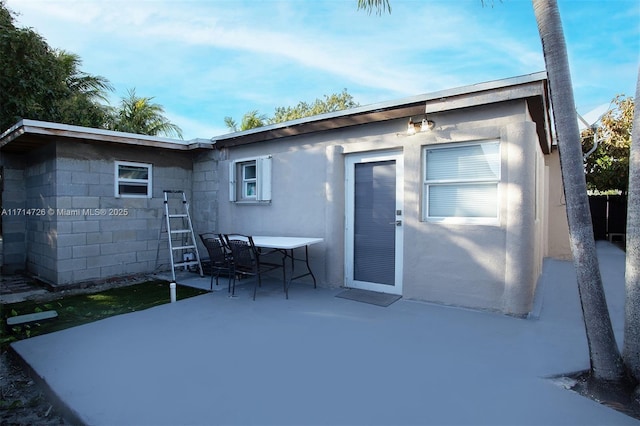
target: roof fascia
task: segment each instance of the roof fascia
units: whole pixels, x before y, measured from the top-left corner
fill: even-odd
[[[539,72],[533,74],[488,82],[409,97],[398,100],[379,103],[369,105],[270,125],[244,131],[226,134],[212,138],[217,147],[231,146],[252,143],[325,130],[341,128],[387,119],[400,118],[402,110],[407,110],[406,116],[414,115],[410,110],[419,105],[423,105],[420,112],[434,112],[493,103],[506,100],[525,98],[533,96],[546,96],[540,89],[546,79],[546,72]],[[331,121],[342,123],[334,125],[321,125]],[[393,111],[399,112],[394,115]]]
[[[211,141],[203,139],[196,139],[189,141],[130,133],[99,129],[33,120],[23,119],[0,136],[0,149],[24,135],[33,135],[59,137],[69,139],[87,140],[103,142],[118,143],[130,145],[143,146],[184,151],[196,149],[213,149]]]

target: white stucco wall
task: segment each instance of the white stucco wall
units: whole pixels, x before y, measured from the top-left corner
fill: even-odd
[[[544,176],[540,178],[540,154],[535,127],[530,120],[524,99],[486,106],[429,114],[436,123],[434,131],[410,136],[405,135],[407,118],[398,119],[301,136],[225,148],[220,153],[219,171],[220,177],[218,232],[257,235],[280,235],[322,237],[325,243],[311,247],[312,266],[323,286],[341,286],[344,282],[344,226],[345,204],[344,159],[349,153],[388,149],[402,150],[404,160],[404,259],[403,296],[407,298],[498,311],[520,315],[529,310],[543,253],[546,249],[542,221],[536,220],[537,186],[544,183]],[[483,139],[500,139],[502,155],[502,181],[500,185],[500,220],[498,225],[455,225],[421,221],[422,165],[423,146],[465,142]],[[272,155],[272,202],[263,205],[228,202],[228,162],[262,155]]]
[[[548,225],[548,247],[546,255],[550,257],[565,259],[571,259],[572,257],[568,231],[568,223],[566,209],[566,204],[562,182],[559,153],[555,148],[551,155],[545,156],[545,162],[549,174],[548,179],[549,182],[548,191],[547,221]]]

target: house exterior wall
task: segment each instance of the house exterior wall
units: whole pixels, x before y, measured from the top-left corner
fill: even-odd
[[[218,152],[211,150],[196,154],[193,159],[192,190],[191,211],[194,230],[197,234],[208,232],[213,232],[217,229],[219,180],[218,163]],[[200,246],[200,253],[206,253],[205,247]],[[198,238],[198,243],[201,243]]]
[[[401,150],[404,158],[404,233],[403,296],[407,298],[498,311],[518,315],[526,314],[530,309],[543,255],[548,252],[544,235],[543,219],[545,188],[545,173],[535,125],[531,120],[524,99],[490,105],[428,114],[437,123],[433,132],[405,135],[408,118],[386,121],[264,142],[225,148],[220,152],[219,232],[240,233],[255,235],[280,235],[322,237],[325,243],[309,247],[313,268],[323,286],[343,286],[344,280],[345,156],[351,153],[381,150]],[[423,221],[421,213],[423,150],[424,146],[469,142],[484,139],[500,139],[502,155],[502,179],[500,185],[500,220],[498,225],[455,225]],[[272,155],[272,201],[266,204],[229,202],[228,194],[228,162],[260,156]]]
[[[57,205],[56,192],[56,144],[50,143],[26,156],[25,175],[24,183],[26,192],[25,209],[35,209],[36,215],[25,215],[26,229],[25,239],[26,269],[35,275],[41,277],[48,282],[55,282],[58,256],[56,238],[58,232],[56,218],[45,206],[49,206],[55,210]]]
[[[44,281],[59,286],[106,279],[116,276],[153,272],[156,267],[158,237],[163,215],[163,189],[185,189],[188,201],[192,199],[193,154],[150,148],[64,141],[60,140],[18,157],[23,162],[22,185],[17,176],[11,188],[24,187],[24,199],[15,199],[14,204],[44,212],[44,214],[16,217],[18,222],[23,221],[22,269],[26,269]],[[115,161],[126,161],[152,164],[152,198],[116,198],[114,194],[115,176]],[[160,250],[160,263],[168,264],[168,250],[164,245]],[[22,227],[3,228],[5,239],[13,233],[19,233]],[[4,192],[3,197],[5,202],[18,196]]]
[[[568,231],[568,223],[562,178],[560,164],[559,152],[556,148],[550,155],[545,156],[545,162],[548,173],[548,205],[547,212],[548,216],[545,221],[548,225],[548,239],[546,256],[563,259],[571,259],[572,257]]]
[[[11,274],[24,270],[26,258],[26,242],[25,238],[26,226],[26,216],[18,213],[24,208],[26,202],[25,173],[24,157],[8,153],[0,153],[0,158],[3,169],[2,194],[1,206],[3,210],[2,219],[2,273]]]

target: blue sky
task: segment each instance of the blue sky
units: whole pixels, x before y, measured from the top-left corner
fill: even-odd
[[[228,132],[223,117],[230,116],[239,121],[244,113],[253,110],[271,116],[275,108],[312,100],[346,89],[362,105],[545,70],[542,51],[530,0],[488,0],[483,8],[481,0],[391,0],[392,13],[380,16],[357,10],[357,0],[216,0],[5,0],[8,8],[18,13],[17,25],[34,28],[51,46],[81,55],[83,71],[109,78],[116,90],[110,102],[115,106],[130,88],[164,106],[167,117],[182,128],[185,139],[208,138]],[[578,112],[584,114],[607,105],[616,94],[634,95],[640,55],[640,2],[636,0],[558,0],[567,43]]]

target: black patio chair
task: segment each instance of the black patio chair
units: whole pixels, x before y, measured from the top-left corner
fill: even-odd
[[[221,235],[212,233],[202,233],[200,237],[209,255],[210,261],[210,268],[211,280],[210,287],[213,291],[213,281],[214,275],[216,280],[216,286],[219,284],[218,279],[221,273],[225,271],[229,278],[228,287],[228,291],[231,292],[231,283],[233,272],[233,262],[231,253],[226,250],[224,239]]]
[[[257,287],[261,285],[261,275],[266,272],[282,267],[283,275],[283,287],[286,291],[285,261],[283,256],[281,263],[271,263],[263,260],[260,251],[255,245],[251,236],[235,234],[224,235],[227,247],[229,247],[231,251],[233,259],[232,266],[233,283],[232,288],[232,295],[234,295],[235,287],[236,275],[243,275],[256,277],[254,285],[253,301],[256,297]]]

